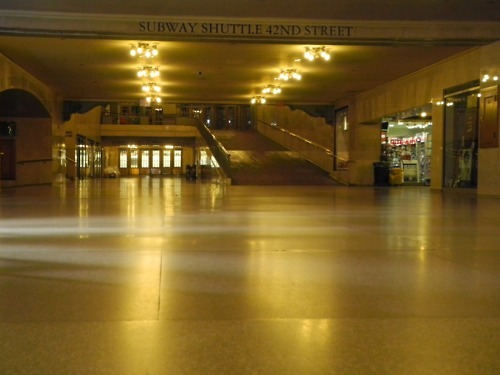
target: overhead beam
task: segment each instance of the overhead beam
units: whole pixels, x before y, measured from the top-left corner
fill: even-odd
[[[133,39],[142,40],[195,40],[259,42],[370,45],[419,44],[442,45],[478,45],[490,43],[500,39],[500,22],[456,22],[404,21],[314,21],[293,20],[221,19],[178,18],[143,16],[127,16],[20,11],[4,11],[0,12],[0,34],[5,35],[39,36],[44,37]]]

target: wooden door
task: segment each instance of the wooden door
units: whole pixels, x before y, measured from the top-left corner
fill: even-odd
[[[0,179],[5,180],[14,180],[16,177],[16,156],[15,139],[0,139]]]

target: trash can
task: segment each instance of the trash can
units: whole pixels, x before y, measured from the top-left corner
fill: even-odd
[[[394,167],[390,169],[389,176],[389,183],[391,186],[398,185],[402,185],[403,183],[403,172],[402,168],[398,167]]]
[[[388,186],[389,184],[389,162],[375,162],[374,164],[373,162],[374,172],[374,185],[377,186]]]

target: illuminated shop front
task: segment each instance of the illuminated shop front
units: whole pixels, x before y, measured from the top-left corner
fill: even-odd
[[[392,116],[382,123],[381,140],[381,158],[382,166],[388,169],[388,181],[391,185],[408,184],[430,185],[430,175],[432,144],[432,127],[431,108],[420,108],[408,111],[397,116]],[[391,176],[397,177],[391,180]]]

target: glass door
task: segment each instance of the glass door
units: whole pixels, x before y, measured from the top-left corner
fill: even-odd
[[[139,150],[137,149],[130,149],[129,160],[129,174],[134,175],[138,175],[139,173]]]
[[[76,154],[77,178],[82,179],[87,178],[89,174],[89,156],[87,143],[84,137],[78,135],[77,137]]]
[[[172,174],[172,150],[170,149],[164,149],[162,152],[162,174]]]
[[[155,149],[151,150],[151,174],[156,175],[161,174],[161,157],[160,150],[158,149]]]
[[[182,150],[180,149],[174,149],[173,152],[173,174],[175,174],[177,175],[182,173]]]
[[[477,188],[478,126],[479,102],[479,88],[474,88],[459,93],[450,95],[445,98],[445,142],[444,165],[444,186],[456,188]]]
[[[129,174],[128,165],[128,150],[126,149],[119,149],[119,169],[120,175],[127,175]]]
[[[140,166],[141,164],[140,173],[142,175],[149,175],[150,173],[150,150],[148,149],[141,149],[140,152]]]

